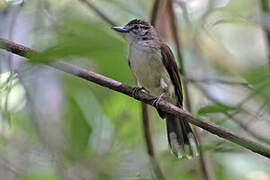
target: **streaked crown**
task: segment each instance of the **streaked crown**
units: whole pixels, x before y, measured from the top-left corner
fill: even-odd
[[[128,31],[125,36],[126,38],[129,42],[130,43],[134,41],[142,41],[155,39],[158,37],[156,31],[152,25],[151,27],[151,24],[147,22],[142,20],[135,19],[131,21],[125,26],[125,29]]]
[[[155,29],[151,24],[147,22],[142,20],[135,19],[131,21],[128,24],[123,27],[124,26],[115,26],[111,28],[118,32],[123,33],[129,43],[130,44],[134,42],[150,40],[159,40],[159,37]]]

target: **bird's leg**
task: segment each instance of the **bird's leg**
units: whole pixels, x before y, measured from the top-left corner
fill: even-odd
[[[153,106],[157,108],[159,103],[161,99],[164,95],[165,94],[164,91],[161,95],[155,98],[154,99],[152,103]]]
[[[168,93],[168,85],[165,81],[163,77],[161,77],[160,80],[160,85],[159,83],[161,90],[162,94],[161,92],[160,96],[156,97],[152,103],[153,106],[157,108],[158,105],[161,99],[164,95],[167,91]]]
[[[143,90],[148,93],[150,92],[148,91],[143,87],[134,87],[132,90],[132,96],[135,96],[138,92]]]

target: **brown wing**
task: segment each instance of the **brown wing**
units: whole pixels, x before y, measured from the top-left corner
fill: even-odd
[[[181,81],[179,73],[175,59],[173,54],[169,47],[165,44],[163,44],[161,45],[161,49],[162,61],[163,63],[166,68],[167,72],[168,72],[175,89],[175,92],[178,99],[178,101],[177,105],[181,107],[182,107],[183,102],[183,98]]]

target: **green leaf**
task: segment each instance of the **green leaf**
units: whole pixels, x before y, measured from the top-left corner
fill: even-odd
[[[76,101],[72,96],[69,96],[68,101],[68,105],[66,117],[67,121],[65,121],[65,122],[67,126],[67,130],[69,134],[69,148],[65,149],[67,150],[67,154],[71,159],[75,159],[80,158],[83,156],[86,149],[88,145],[89,139],[92,129],[90,125],[87,121],[87,120],[82,111],[81,108]]]
[[[228,18],[225,18],[217,21],[212,25],[215,26],[221,24],[249,24],[249,21],[247,19],[239,17],[232,17]]]
[[[67,92],[72,99],[75,103],[78,108],[78,112],[70,112],[76,116],[78,113],[80,116],[74,117],[74,123],[77,123],[81,115],[85,119],[82,120],[86,122],[80,126],[87,126],[93,127],[95,128],[91,128],[91,136],[89,137],[85,133],[85,146],[88,139],[88,146],[90,147],[90,151],[101,153],[106,153],[110,149],[111,143],[113,140],[114,126],[111,121],[104,112],[99,102],[96,98],[92,92],[91,84],[87,83],[83,80],[73,77],[67,76],[66,85]],[[82,129],[78,128],[78,131],[85,129],[82,127]],[[80,137],[76,140],[80,141]],[[76,136],[76,133],[73,134]]]
[[[103,172],[101,172],[98,176],[98,180],[111,180],[112,178],[112,177]]]
[[[201,108],[198,112],[199,115],[204,115],[214,113],[228,113],[230,111],[234,111],[238,109],[237,107],[229,106],[221,104],[213,104],[215,105],[211,105]]]
[[[73,146],[76,147],[77,150],[82,151],[85,149],[88,143],[89,136],[92,130],[91,126],[90,125],[87,121],[82,112],[81,108],[74,98],[70,98],[70,102],[72,103],[74,112],[72,113],[76,116],[71,123],[71,130],[73,138],[72,137],[73,142]],[[79,113],[79,117],[77,116]],[[81,117],[81,119],[78,118]],[[79,123],[78,121],[79,119]]]
[[[248,69],[244,75],[244,76],[248,82],[252,87],[253,88],[252,97],[257,97],[257,100],[265,102],[267,102],[268,106],[270,103],[270,73],[269,68],[268,66],[264,66],[262,67],[256,67],[252,69]]]
[[[124,40],[114,31],[108,26],[104,24],[100,23],[92,22],[76,16],[70,17],[70,15],[60,20],[63,22],[60,26],[55,29],[55,37],[53,42],[47,42],[48,46],[40,53],[35,53],[30,55],[30,59],[32,63],[51,63],[57,60],[67,61],[77,59],[89,59],[92,63],[90,68],[97,67],[98,72],[105,75],[118,80],[122,81],[127,79],[127,77],[132,77],[130,72],[126,58],[126,44]]]
[[[60,180],[60,178],[53,174],[43,173],[44,172],[40,173],[30,173],[23,179],[28,180]]]

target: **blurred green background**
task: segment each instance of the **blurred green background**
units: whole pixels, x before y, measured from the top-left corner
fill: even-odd
[[[56,60],[62,60],[104,75],[129,85],[136,86],[127,62],[128,45],[122,37],[111,29],[110,25],[83,2],[79,0],[0,0],[0,36],[40,51],[39,55],[32,56],[26,63],[23,58],[0,49],[0,180],[18,179],[23,180],[91,180],[141,180],[156,179],[146,149],[141,120],[141,107],[139,102],[129,97],[51,68],[40,63],[49,64]],[[185,70],[187,74],[183,78],[187,83],[194,116],[204,117],[220,126],[264,144],[270,144],[270,105],[270,73],[268,57],[268,43],[267,34],[270,29],[270,17],[268,11],[262,12],[260,1],[250,0],[174,0],[174,9],[176,13]],[[208,168],[212,175],[210,179],[225,180],[270,180],[270,163],[269,159],[249,151],[205,131],[198,129],[202,141],[201,145],[205,154]],[[205,179],[202,173],[199,158],[190,160],[177,159],[168,149],[165,123],[153,109],[151,113],[152,136],[158,160],[168,179],[195,180]],[[120,26],[135,18],[150,21],[151,13],[154,1],[134,0],[88,0]],[[175,46],[170,29],[169,15],[165,0],[161,2],[156,27],[163,38],[176,54]]]

